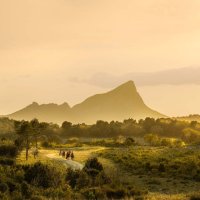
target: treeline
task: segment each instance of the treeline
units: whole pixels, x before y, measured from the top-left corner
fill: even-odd
[[[194,141],[200,141],[200,123],[196,121],[189,122],[185,121],[181,121],[173,119],[161,119],[145,118],[147,119],[137,121],[132,119],[128,119],[121,122],[116,121],[108,122],[99,120],[95,124],[91,125],[81,124],[73,124],[69,122],[65,121],[61,126],[51,123],[39,122],[36,118],[29,122],[25,121],[15,121],[7,119],[0,119],[0,120],[6,122],[5,129],[8,130],[12,130],[16,134],[21,137],[30,136],[31,139],[30,141],[31,143],[34,139],[37,147],[37,140],[45,140],[47,137],[49,142],[62,140],[66,138],[73,137],[77,137],[108,138],[120,136],[121,135],[127,137],[143,137],[148,134],[152,134],[157,135],[160,137],[173,137],[182,139],[187,142],[190,143]],[[8,124],[12,127],[8,128],[7,124]]]
[[[148,134],[152,134],[157,135],[161,137],[172,137],[179,138],[183,139],[188,142],[191,142],[195,140],[200,140],[200,123],[194,121],[190,122],[184,121],[180,121],[172,119],[160,119],[146,118],[145,120],[141,120],[137,121],[132,119],[124,120],[123,122],[113,121],[109,123],[104,121],[97,121],[96,124],[89,126],[90,125],[81,124],[73,125],[69,122],[64,122],[61,127],[61,135],[64,137],[115,137],[121,135],[129,137],[142,137]]]

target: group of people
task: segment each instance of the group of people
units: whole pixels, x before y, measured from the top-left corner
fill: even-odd
[[[73,151],[69,150],[70,151],[60,150],[59,152],[59,156],[63,156],[61,157],[68,159],[72,159],[73,160],[74,159],[74,155]]]

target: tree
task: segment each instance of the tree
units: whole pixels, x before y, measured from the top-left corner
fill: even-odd
[[[33,136],[35,140],[35,147],[38,148],[38,136],[39,136],[41,132],[40,131],[40,124],[38,120],[36,119],[32,119],[34,120],[31,120],[30,124],[32,128],[33,132]]]
[[[47,130],[47,129],[49,125],[49,124],[44,122],[40,123],[39,123],[38,119],[33,119],[30,123],[31,126],[33,131],[33,137],[35,141],[35,146],[37,150],[38,146],[38,139],[46,134],[43,133]]]
[[[28,160],[29,147],[30,143],[31,136],[33,135],[33,131],[32,127],[29,122],[25,121],[20,122],[22,123],[18,122],[15,123],[16,133],[19,134],[20,138],[24,140],[25,141],[26,155],[26,160]]]

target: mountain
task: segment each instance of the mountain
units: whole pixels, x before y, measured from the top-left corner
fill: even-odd
[[[10,118],[18,120],[29,120],[29,121],[35,118],[39,119],[41,121],[49,122],[62,123],[64,119],[66,119],[70,118],[71,109],[69,105],[66,103],[59,105],[51,103],[52,104],[45,104],[39,105],[38,103],[34,102],[33,103],[26,107],[8,116]]]
[[[131,118],[138,119],[142,119],[146,117],[161,118],[165,116],[153,110],[146,106],[138,92],[135,86],[133,81],[129,81],[106,93],[102,94],[98,94],[90,97],[81,103],[76,105],[71,108],[67,103],[61,105],[53,104],[46,104],[40,105],[35,102],[21,110],[7,116],[18,120],[26,119],[24,120],[30,120],[37,117],[40,121],[43,121],[61,123],[64,121],[70,121],[74,123],[85,123],[90,124],[94,123],[98,120],[112,121],[113,120],[123,121],[125,119]]]

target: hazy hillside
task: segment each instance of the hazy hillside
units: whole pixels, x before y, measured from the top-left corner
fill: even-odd
[[[10,115],[7,115],[11,118],[18,120],[31,120],[34,118],[36,118],[40,120],[40,121],[53,122],[62,123],[64,119],[69,119],[70,117],[71,110],[68,104],[67,103],[61,104],[63,105],[51,104],[45,104],[39,105],[38,103],[34,102],[33,103],[26,107]]]
[[[121,85],[113,90],[103,94],[100,94],[90,97],[80,104],[76,105],[72,108],[72,112],[75,117],[73,121],[79,122],[84,120],[84,122],[89,123],[94,122],[94,118],[97,119],[102,119],[108,121],[117,120],[121,121],[125,119],[130,118],[139,119],[147,117],[154,117],[156,118],[161,117],[165,117],[157,112],[151,109],[145,105],[137,90],[132,80]]]
[[[128,81],[113,90],[103,94],[98,94],[90,97],[81,103],[74,106],[71,109],[67,103],[61,105],[53,104],[48,104],[40,105],[35,102],[19,111],[7,116],[11,118],[20,120],[24,119],[26,120],[30,120],[37,117],[40,121],[43,121],[61,123],[64,121],[70,121],[74,123],[86,123],[90,124],[95,122],[98,120],[104,120],[109,121],[116,120],[121,121],[125,119],[130,118],[139,119],[147,117],[152,117],[156,118],[165,117],[165,116],[151,109],[145,105],[142,99],[137,91],[133,81]]]

